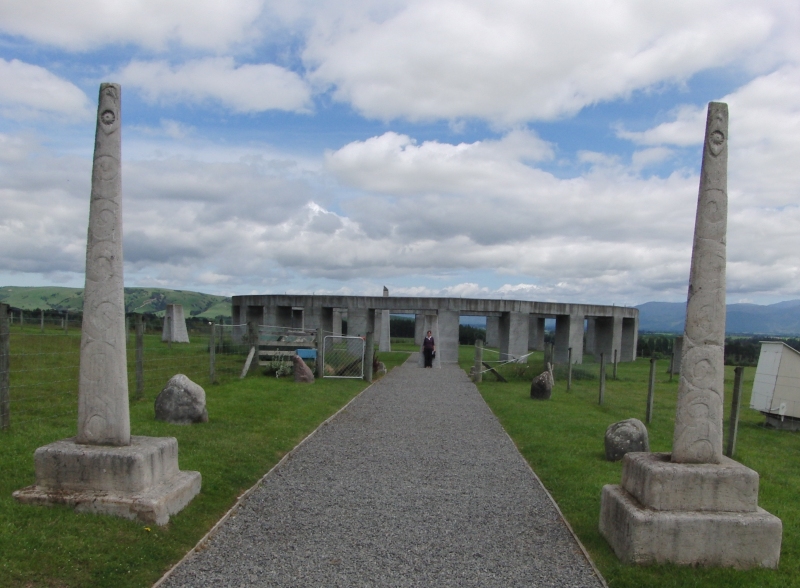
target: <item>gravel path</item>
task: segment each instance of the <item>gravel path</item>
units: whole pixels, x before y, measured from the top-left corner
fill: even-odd
[[[603,587],[600,580],[545,491],[462,369],[453,365],[431,370],[417,368],[414,357],[374,384],[305,442],[285,462],[271,472],[203,546],[178,565],[159,587],[324,586],[481,586]]]

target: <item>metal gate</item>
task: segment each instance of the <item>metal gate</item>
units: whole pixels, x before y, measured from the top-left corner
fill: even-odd
[[[324,336],[323,355],[324,377],[333,378],[363,378],[364,372],[365,341],[359,337],[335,336]]]

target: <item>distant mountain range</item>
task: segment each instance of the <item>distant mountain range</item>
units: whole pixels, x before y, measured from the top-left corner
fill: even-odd
[[[726,333],[731,334],[787,335],[800,335],[800,300],[792,300],[769,305],[743,304],[727,304]],[[649,302],[636,307],[640,310],[640,320],[639,327],[641,331],[662,332],[672,332],[679,333],[683,331],[686,308],[686,303]]]
[[[185,316],[213,319],[219,316],[231,317],[231,298],[187,291],[151,288],[124,288],[126,313],[151,313],[163,316],[167,304],[183,304]],[[54,310],[78,313],[83,311],[83,289],[56,287],[21,287],[5,286],[0,288],[0,301],[20,310]]]

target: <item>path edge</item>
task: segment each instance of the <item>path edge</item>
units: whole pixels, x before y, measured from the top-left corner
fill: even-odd
[[[361,396],[382,379],[372,382],[336,412],[324,421],[281,458],[274,466],[239,496],[231,507],[197,543],[194,547],[187,552],[181,559],[172,566],[153,584],[151,588],[160,588],[165,581],[169,579],[175,570],[205,545],[217,531],[239,508],[244,501],[263,484],[270,475],[285,462],[289,460],[298,450],[322,428],[327,425]]]
[[[591,567],[594,573],[604,588],[609,588],[605,578],[595,564],[591,556],[570,524],[564,515],[554,498],[533,469],[531,465],[521,452],[516,444],[504,427],[497,416],[486,402],[477,386],[471,382],[491,413],[494,417],[522,460],[530,471],[534,478],[546,495],[554,507],[560,518],[564,523],[580,549],[584,557]]]

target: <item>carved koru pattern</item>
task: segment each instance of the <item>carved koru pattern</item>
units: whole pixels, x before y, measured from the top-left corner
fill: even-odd
[[[681,368],[673,447],[673,460],[682,463],[719,463],[722,458],[722,415],[724,380],[725,288],[727,204],[727,135],[728,125],[727,104],[711,103],[708,111],[695,231]]]
[[[707,123],[708,127],[707,134],[707,146],[712,156],[716,157],[722,152],[726,145],[728,121],[727,110],[727,105],[712,102],[709,106],[709,115]]]
[[[86,263],[86,283],[84,291],[84,317],[81,348],[78,430],[77,442],[119,445],[128,445],[130,441],[124,311],[120,157],[121,151],[120,118],[120,88],[114,84],[102,84],[100,89],[97,118]]]

